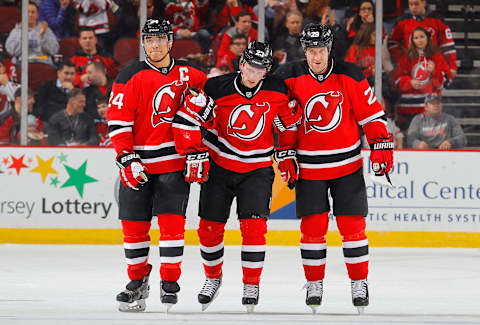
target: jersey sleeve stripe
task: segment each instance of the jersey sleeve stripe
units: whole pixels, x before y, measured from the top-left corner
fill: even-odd
[[[110,120],[109,122],[108,120],[108,126],[112,126],[116,125],[123,126],[133,126],[135,122],[131,121],[114,120]]]
[[[172,147],[174,148],[175,144],[172,140],[171,142],[166,142],[159,145],[136,145],[133,147],[135,151],[136,150],[158,150],[163,148]]]
[[[358,155],[341,161],[329,163],[317,164],[303,163],[299,162],[300,168],[311,169],[324,169],[341,166],[349,164],[358,160],[362,159],[362,158],[361,154]]]
[[[174,122],[179,123],[181,123],[186,125],[195,126],[195,125],[200,126],[200,122],[193,118],[187,114],[183,112],[179,111],[178,110],[174,118]]]
[[[109,132],[109,137],[112,138],[117,135],[123,133],[131,133],[132,131],[132,127],[122,127],[122,128],[115,130]]]
[[[233,146],[225,139],[221,137],[216,135],[208,130],[205,135],[205,139],[206,139],[222,151],[231,154],[241,157],[247,158],[251,158],[256,156],[258,157],[262,157],[267,155],[271,155],[273,152],[273,147],[263,149],[259,149],[247,151],[243,151]]]
[[[358,122],[359,125],[362,126],[367,123],[379,117],[384,115],[385,114],[383,110],[381,111],[376,113]]]
[[[198,126],[191,126],[173,122],[172,125],[173,128],[185,130],[189,131],[193,131],[200,130],[200,127]]]
[[[358,140],[354,145],[347,147],[338,149],[330,150],[315,150],[317,151],[303,150],[297,149],[297,154],[302,155],[310,156],[325,155],[338,154],[348,152],[357,149],[361,144],[361,140]]]
[[[310,156],[297,154],[298,161],[301,163],[316,164],[324,164],[337,162],[346,160],[360,155],[361,151],[361,147],[360,146],[352,150],[347,152],[327,155],[316,155]]]
[[[273,149],[270,154],[262,157],[254,158],[241,158],[238,156],[234,154],[229,154],[222,151],[217,147],[211,143],[206,139],[204,139],[203,142],[207,147],[214,151],[220,156],[231,160],[238,161],[246,163],[257,163],[271,161],[271,156],[273,153]]]

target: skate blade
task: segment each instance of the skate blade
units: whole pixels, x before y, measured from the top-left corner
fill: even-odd
[[[357,306],[357,310],[359,315],[362,315],[364,312],[365,307],[363,306]]]
[[[166,309],[166,313],[168,313],[170,310],[175,304],[169,303],[163,303],[163,304]]]
[[[255,305],[245,305],[247,312],[248,313],[250,314],[254,312]]]
[[[218,295],[219,293],[219,289],[220,289],[219,287],[209,303],[204,304],[200,304],[202,305],[201,309],[202,307],[202,312],[206,310]]]
[[[311,305],[309,306],[312,310],[312,314],[316,314],[317,312],[317,310],[319,306],[315,305]]]
[[[120,302],[119,307],[119,311],[124,312],[133,312],[131,313],[139,312],[143,312],[146,308],[146,304],[144,299],[142,299],[132,303]]]

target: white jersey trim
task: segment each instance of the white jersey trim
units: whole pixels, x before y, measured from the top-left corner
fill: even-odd
[[[242,245],[241,251],[244,252],[265,252],[266,250],[266,245]]]
[[[326,263],[326,258],[321,258],[323,259],[302,259],[302,264],[305,265],[312,266],[316,266],[325,265]]]
[[[130,265],[134,265],[142,263],[146,261],[147,260],[147,256],[141,256],[143,257],[139,257],[131,259],[127,258],[125,259],[127,264]]]
[[[203,143],[209,148],[216,152],[219,156],[235,161],[238,161],[246,163],[254,163],[271,161],[271,157],[270,156],[266,157],[256,158],[239,158],[241,157],[231,155],[224,152],[223,152],[215,146],[209,142],[207,140],[203,139]]]
[[[159,145],[152,145],[134,146],[133,149],[136,150],[157,150],[169,147],[174,147],[175,145],[176,144],[172,141],[173,142],[166,142]]]
[[[183,256],[170,257],[164,256],[160,256],[160,262],[163,263],[172,263],[170,264],[178,263],[183,261]]]
[[[111,120],[107,122],[108,126],[116,125],[125,126],[133,126],[135,122],[131,121],[115,120]]]
[[[141,159],[143,163],[153,163],[165,161],[184,158],[183,157],[177,154],[173,154],[175,155],[171,155],[160,157],[146,159],[144,158]]]
[[[242,261],[242,267],[253,268],[262,268],[264,264],[264,262],[263,261],[259,262]]]
[[[200,250],[205,253],[213,253],[218,251],[224,248],[224,242],[222,241],[221,243],[217,245],[212,247],[204,246],[200,244]]]
[[[353,241],[347,241],[342,243],[343,248],[356,248],[366,246],[368,246],[368,239],[363,239],[365,240]]]
[[[215,260],[210,261],[203,259],[201,260],[203,260],[203,264],[207,265],[208,266],[214,266],[218,265],[223,262],[223,257],[221,257]]]
[[[132,128],[130,127],[125,127],[118,129],[109,133],[109,137],[111,138],[119,134],[124,133],[132,133]]]
[[[385,114],[383,110],[381,111],[376,113],[358,122],[359,125],[362,126],[375,119],[379,117],[384,115]]]
[[[124,243],[124,248],[127,249],[135,249],[148,248],[150,245],[150,241],[143,241],[145,242],[129,243]]]
[[[369,261],[369,257],[370,256],[366,255],[365,256],[349,258],[345,257],[345,262],[348,264],[356,264],[364,262]]]
[[[326,250],[327,248],[327,244],[325,243],[300,243],[300,249],[307,250]]]
[[[184,245],[184,239],[180,239],[182,240],[160,240],[159,243],[159,247],[183,247]]]

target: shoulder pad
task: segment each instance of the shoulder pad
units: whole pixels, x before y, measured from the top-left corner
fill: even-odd
[[[128,82],[134,75],[141,71],[150,68],[142,61],[138,61],[140,60],[136,59],[131,61],[123,68],[122,68],[115,80],[115,83],[124,84]]]
[[[354,63],[341,61],[335,61],[334,66],[333,73],[346,75],[358,82],[362,81],[365,77],[361,69],[356,65]]]
[[[237,74],[236,72],[230,73],[214,77],[207,80],[204,87],[204,91],[215,100],[216,99],[221,98],[235,92],[233,82]]]
[[[283,80],[279,76],[275,75],[269,73],[265,78],[262,87],[265,90],[274,91],[285,94],[288,94],[288,89],[286,85]]]
[[[292,62],[289,62],[282,65],[275,71],[275,75],[284,80],[301,76],[301,75],[308,74],[308,66],[306,62],[307,61],[296,61]]]

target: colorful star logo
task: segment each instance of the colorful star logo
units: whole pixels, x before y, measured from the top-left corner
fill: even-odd
[[[87,160],[85,160],[83,164],[77,169],[75,169],[65,164],[64,166],[69,175],[68,180],[60,187],[63,188],[71,186],[75,186],[80,196],[83,197],[84,187],[85,184],[93,182],[97,182],[98,180],[86,175]]]
[[[41,174],[42,178],[42,182],[45,183],[46,177],[50,174],[59,174],[56,170],[52,168],[52,164],[55,157],[53,156],[45,162],[41,157],[37,155],[36,157],[37,157],[38,166],[31,170],[29,171],[33,173],[37,173]]]
[[[23,155],[19,158],[17,158],[12,155],[11,154],[12,164],[7,168],[11,169],[15,169],[17,173],[17,175],[19,175],[22,168],[27,168],[28,166],[23,163],[23,160],[25,155]]]
[[[9,158],[8,157],[4,157],[2,161],[4,165],[7,165],[9,162]]]
[[[59,185],[59,180],[57,176],[53,177],[50,180],[50,185],[55,186],[53,187],[57,187],[58,183]]]
[[[68,155],[66,155],[62,152],[58,157],[58,158],[60,162],[60,163],[64,163],[68,161],[67,160]]]

